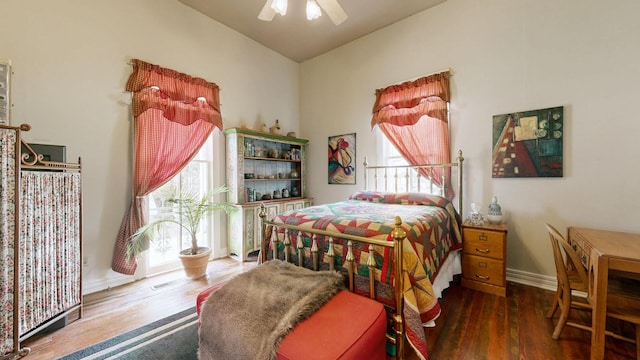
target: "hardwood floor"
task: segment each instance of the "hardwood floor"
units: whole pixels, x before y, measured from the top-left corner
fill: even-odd
[[[160,319],[169,315],[194,306],[197,294],[207,288],[255,266],[255,262],[242,263],[229,258],[209,262],[208,277],[198,280],[190,280],[185,277],[182,271],[178,271],[148,278],[126,285],[84,296],[83,317],[68,324],[64,327],[52,332],[34,336],[23,342],[22,347],[31,347],[31,352],[24,360],[48,360],[57,358],[114,336]]]
[[[590,333],[567,326],[558,341],[552,340],[551,335],[557,316],[553,321],[545,318],[554,294],[546,290],[514,283],[508,283],[508,298],[504,298],[464,288],[455,282],[445,293],[442,302],[442,314],[436,322],[438,326],[426,330],[431,359],[589,359]],[[210,263],[208,278],[194,281],[186,279],[180,271],[142,280],[135,283],[85,296],[85,303],[83,317],[56,331],[35,336],[25,341],[22,346],[32,348],[25,360],[54,359],[92,344],[146,324],[195,305],[196,296],[201,291],[232,276],[255,266],[254,262],[240,263],[232,259],[220,259]],[[635,359],[635,345],[608,338],[605,355],[607,359]],[[633,328],[626,325],[612,324],[629,335],[633,335]],[[408,354],[410,360],[418,359],[414,354]],[[588,315],[582,315],[583,320],[588,321]],[[579,318],[581,314],[573,314]]]
[[[454,285],[445,291],[441,302],[442,312],[440,319],[436,320],[436,327],[426,330],[431,359],[492,359],[541,359],[589,359],[590,351],[590,332],[566,326],[562,332],[559,340],[553,340],[551,336],[559,315],[559,309],[552,320],[545,317],[553,299],[553,292],[530,286],[507,282],[507,299]],[[607,337],[605,359],[636,359],[635,345]],[[622,332],[629,336],[635,336],[634,328],[627,323],[612,322],[610,328],[618,333]],[[571,312],[571,319],[581,320],[586,324],[590,324],[590,313]]]

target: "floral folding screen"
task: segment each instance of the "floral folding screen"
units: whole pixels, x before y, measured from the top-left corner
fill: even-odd
[[[558,107],[520,112],[493,116],[493,139],[492,178],[529,177],[563,177],[563,141],[564,127],[563,106]]]

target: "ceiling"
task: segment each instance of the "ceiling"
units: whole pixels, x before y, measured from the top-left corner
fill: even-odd
[[[276,15],[272,22],[261,21],[257,17],[267,0],[177,0],[182,3],[231,28],[275,51],[297,62],[305,61],[398,21],[442,3],[447,0],[340,0],[340,4],[348,16],[348,20],[337,26],[325,14],[313,21],[307,20],[305,10],[306,0],[290,0],[286,16]]]

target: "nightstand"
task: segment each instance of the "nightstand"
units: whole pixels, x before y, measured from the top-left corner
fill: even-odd
[[[501,296],[506,297],[506,244],[508,228],[506,224],[495,224],[473,225],[467,221],[462,225],[463,239],[462,268],[462,286]]]

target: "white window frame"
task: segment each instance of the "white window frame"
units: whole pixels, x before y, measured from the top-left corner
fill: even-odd
[[[208,139],[190,164],[197,163],[203,164],[206,168],[204,172],[200,174],[200,183],[205,185],[198,190],[203,193],[217,185],[220,179],[216,175],[221,172],[224,172],[224,167],[214,167],[215,163],[220,164],[220,158],[224,164],[224,158],[221,156],[218,148],[214,148],[214,144],[219,143],[221,136],[218,131],[214,131]],[[178,255],[178,250],[174,248],[168,252],[164,260],[153,261],[151,257],[153,254],[152,250],[145,251],[139,260],[141,260],[139,264],[142,269],[142,273],[140,277],[152,276],[180,269],[181,265]],[[215,258],[221,246],[219,243],[225,237],[221,235],[222,228],[220,224],[219,214],[212,214],[201,221],[201,233],[206,235],[199,237],[199,245],[209,247],[213,249],[212,258]],[[148,221],[154,221],[154,192],[162,191],[162,187],[147,195],[146,206],[144,210]],[[175,235],[180,237],[181,247],[183,249],[190,246],[190,239],[183,230],[179,236],[176,225]],[[190,166],[188,164],[176,177],[183,176],[183,172]],[[164,186],[176,181],[173,180],[162,186]],[[219,196],[226,197],[226,193]],[[152,244],[149,246],[156,246],[156,244]],[[227,200],[222,198],[221,201]]]
[[[406,166],[410,165],[401,155],[392,143],[386,137],[377,125],[375,128],[377,148],[377,156],[382,165],[387,166]],[[434,184],[430,184],[426,178],[420,176],[420,192],[431,192],[434,194],[440,194],[441,188]],[[411,183],[411,188],[407,190],[405,187],[405,182],[401,181],[398,184],[398,192],[403,192],[410,191],[414,192],[418,191],[417,183],[415,181]]]

